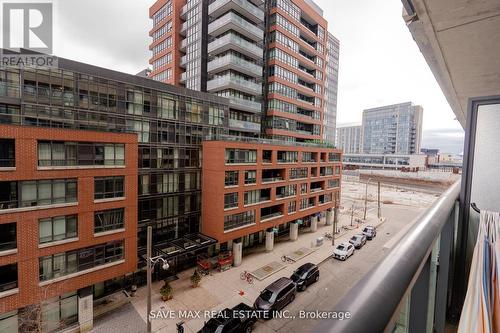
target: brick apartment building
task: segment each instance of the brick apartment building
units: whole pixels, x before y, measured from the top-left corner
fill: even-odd
[[[92,327],[93,303],[122,288],[145,281],[144,262],[146,227],[151,224],[154,228],[155,254],[162,254],[161,249],[177,249],[169,274],[191,265],[192,256],[214,244],[215,240],[200,234],[201,198],[201,143],[205,136],[222,134],[226,131],[227,103],[224,99],[211,95],[174,87],[145,78],[121,73],[60,58],[58,68],[0,69],[0,332],[33,332],[39,325],[44,332],[60,329],[87,331]]]
[[[203,141],[202,232],[218,240],[215,251],[231,250],[239,265],[242,249],[266,242],[271,250],[273,236],[288,235],[293,239],[299,226],[316,228],[319,220],[329,223],[333,220],[332,210],[339,196],[341,152],[333,148],[336,108],[339,42],[327,30],[327,22],[323,17],[323,11],[312,0],[189,0],[185,1],[158,0],[149,8],[153,26],[149,34],[153,41],[150,45],[152,70],[149,76],[155,80],[200,91],[205,91],[229,99],[228,136],[215,136]],[[331,76],[327,85],[327,71]]]

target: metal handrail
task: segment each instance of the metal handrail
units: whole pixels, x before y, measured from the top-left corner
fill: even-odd
[[[350,312],[351,318],[347,320],[324,320],[318,326],[314,328],[313,332],[351,333],[362,332],[384,332],[392,321],[401,301],[412,287],[419,273],[423,263],[427,258],[434,243],[439,236],[442,229],[448,220],[460,193],[460,181],[457,181],[444,193],[435,202],[415,223],[409,230],[401,241],[391,249],[384,258],[359,281],[351,289],[332,310]]]

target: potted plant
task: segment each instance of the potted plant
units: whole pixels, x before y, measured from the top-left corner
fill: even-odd
[[[196,268],[190,278],[191,279],[192,287],[194,288],[198,287],[200,282],[201,282],[202,277],[200,273],[199,273],[197,269]]]
[[[160,293],[163,301],[167,301],[173,298],[173,289],[169,283],[169,282],[165,280],[163,285],[160,290]]]

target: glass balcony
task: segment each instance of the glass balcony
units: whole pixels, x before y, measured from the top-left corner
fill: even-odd
[[[263,30],[254,25],[248,21],[240,17],[234,13],[230,12],[219,18],[214,21],[208,25],[208,33],[213,36],[217,36],[222,34],[230,30],[233,30],[255,41],[262,41],[264,34]]]
[[[209,55],[216,55],[226,51],[232,49],[241,53],[249,57],[260,61],[263,57],[263,49],[255,44],[249,42],[234,34],[228,34],[224,36],[213,41],[208,44],[208,51]]]
[[[229,126],[230,128],[237,129],[241,131],[256,132],[260,132],[260,124],[251,122],[238,120],[234,119],[229,119]]]
[[[236,97],[229,97],[229,104],[231,108],[233,108],[249,112],[257,113],[261,112],[261,103]]]
[[[259,8],[249,2],[245,0],[217,0],[209,5],[209,15],[213,17],[217,17],[231,10],[235,11],[242,14],[242,15],[256,23],[263,22],[264,18],[264,12]]]
[[[217,77],[207,82],[207,90],[211,92],[227,89],[233,89],[248,93],[254,95],[262,95],[262,89],[261,85],[244,79],[239,77],[228,75]]]
[[[262,67],[255,64],[251,62],[245,60],[233,54],[228,54],[222,57],[216,58],[209,62],[207,66],[208,73],[214,73],[224,71],[230,69],[234,69],[242,73],[258,78],[262,78]]]

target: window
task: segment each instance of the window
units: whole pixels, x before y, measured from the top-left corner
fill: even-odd
[[[225,151],[225,163],[229,164],[242,163],[256,163],[256,150],[248,149],[235,149],[227,148]]]
[[[281,163],[293,163],[298,162],[298,152],[294,151],[278,151],[278,162]]]
[[[294,179],[307,178],[308,174],[308,169],[306,168],[291,168],[290,171],[290,179]]]
[[[238,181],[239,176],[239,172],[237,171],[226,171],[225,174],[225,186],[234,186],[238,185],[239,179]]]
[[[256,184],[256,170],[248,170],[246,171],[245,172],[245,184]]]
[[[72,238],[78,237],[78,231],[77,215],[68,215],[66,216],[60,216],[45,218],[39,220],[39,243],[41,244],[56,241]]]
[[[94,179],[94,199],[117,198],[124,197],[124,176],[119,176],[117,177],[99,177]]]
[[[328,182],[328,188],[332,188],[339,187],[339,180],[337,179],[329,179]]]
[[[0,139],[0,168],[7,167],[14,167],[15,165],[15,140],[13,139]]]
[[[20,206],[25,207],[45,205],[76,202],[77,200],[77,179],[57,179],[55,180],[48,180],[26,181],[20,182],[20,189],[21,195]]]
[[[263,163],[272,163],[272,151],[270,150],[264,150],[263,149],[262,154]]]
[[[0,224],[0,251],[4,251],[14,249],[18,248],[17,247],[17,242],[16,223],[7,223],[5,224]]]
[[[96,267],[123,259],[123,240],[90,247],[46,256],[39,258],[39,277],[40,281],[45,281],[77,272]]]
[[[316,162],[316,157],[317,153],[309,152],[302,152],[302,162]]]
[[[340,161],[340,154],[336,153],[328,153],[328,160],[331,162],[336,162]]]
[[[255,211],[253,210],[241,213],[230,215],[224,216],[224,231],[236,228],[255,223]]]
[[[78,297],[76,292],[71,292],[47,300],[41,304],[41,312],[42,332],[51,332],[56,331],[60,328],[68,327],[70,325],[78,322]]]
[[[17,263],[13,263],[15,264],[3,265],[5,266],[0,266],[0,292],[3,292],[9,290],[14,289],[18,287]]]
[[[301,195],[306,194],[307,194],[307,183],[303,183],[301,184],[300,185],[301,191]]]
[[[296,201],[290,201],[288,204],[288,212],[289,214],[295,212],[296,210]]]
[[[124,152],[124,144],[114,144],[73,142],[51,141],[38,141],[38,166],[85,166],[104,165],[108,166],[117,165],[124,165],[125,161]]]
[[[114,209],[97,212],[94,215],[94,233],[97,233],[114,230],[121,229],[124,227],[124,208],[120,208],[118,209]]]
[[[229,193],[224,195],[224,209],[238,207],[238,193]]]
[[[261,190],[255,190],[251,191],[246,191],[244,194],[244,204],[247,205],[255,204],[260,202],[261,198],[260,199]]]
[[[297,194],[297,185],[295,184],[291,185],[289,185],[277,187],[276,190],[276,197],[279,198],[283,198],[287,197],[294,196]]]

